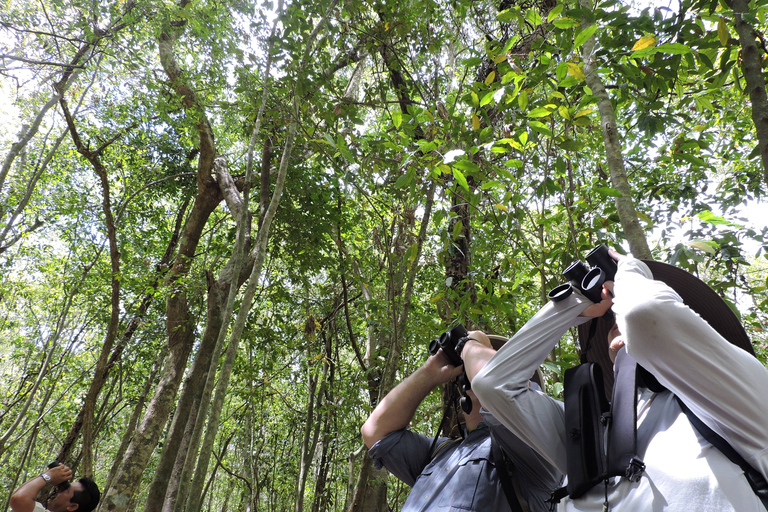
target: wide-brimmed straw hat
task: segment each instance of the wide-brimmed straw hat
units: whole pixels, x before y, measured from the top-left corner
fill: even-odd
[[[678,293],[685,304],[707,321],[718,333],[731,343],[755,355],[750,339],[736,314],[716,292],[700,279],[684,270],[669,264],[656,261],[642,260],[652,272],[654,279],[664,282]],[[607,336],[615,321],[598,318],[579,326],[578,331],[580,347],[582,351],[586,350],[586,361],[598,363],[602,367],[607,398],[610,397],[613,384],[613,364],[610,359]]]

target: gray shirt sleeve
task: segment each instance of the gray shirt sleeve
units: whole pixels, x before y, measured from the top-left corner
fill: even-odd
[[[428,453],[433,440],[423,435],[404,429],[392,432],[378,441],[370,448],[369,453],[374,465],[378,469],[385,468],[402,481],[412,487],[428,461]],[[437,445],[447,438],[442,438]]]

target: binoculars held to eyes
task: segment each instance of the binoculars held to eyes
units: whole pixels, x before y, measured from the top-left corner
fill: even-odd
[[[431,355],[437,354],[438,350],[442,348],[445,355],[453,366],[459,366],[464,363],[456,351],[456,347],[460,339],[467,337],[468,333],[466,329],[462,324],[459,324],[430,342],[428,348]]]
[[[430,354],[435,356],[440,348],[453,366],[459,366],[464,363],[459,354],[463,345],[467,340],[468,333],[465,327],[460,323],[455,326],[430,342],[428,348]],[[469,379],[468,379],[465,371],[457,377],[457,382],[462,395],[460,401],[460,405],[463,411],[468,415],[472,409],[472,402],[467,393],[471,388]]]
[[[568,281],[554,288],[548,293],[548,297],[554,302],[561,301],[570,295],[574,288],[578,290],[593,303],[600,303],[603,282],[614,280],[618,264],[609,256],[607,246],[602,244],[595,247],[586,257],[588,265],[580,260],[574,261],[562,274]]]

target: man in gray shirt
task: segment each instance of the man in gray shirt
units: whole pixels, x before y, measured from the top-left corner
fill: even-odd
[[[465,415],[467,434],[464,438],[440,438],[431,454],[432,439],[407,429],[420,404],[433,389],[459,376],[464,368],[451,365],[441,349],[382,399],[360,430],[376,468],[384,467],[412,488],[401,512],[428,511],[447,512],[457,510],[478,512],[520,510],[510,507],[501,484],[498,467],[505,462],[493,460],[491,435],[511,465],[512,480],[518,498],[524,509],[534,512],[549,510],[549,505],[544,502],[563,477],[560,473],[497,421],[491,414],[484,410],[476,396],[470,391],[473,407],[470,413]]]

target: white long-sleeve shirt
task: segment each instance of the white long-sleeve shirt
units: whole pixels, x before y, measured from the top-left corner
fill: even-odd
[[[724,438],[756,469],[768,478],[768,407],[762,399],[768,388],[768,371],[753,356],[732,345],[682,302],[677,293],[662,282],[653,281],[649,268],[639,260],[628,258],[620,262],[615,283],[614,311],[629,354],[670,390],[657,394],[646,389],[638,390],[637,452],[647,466],[640,481],[633,483],[624,478],[612,478],[607,489],[608,499],[613,511],[711,511],[766,512],[749,486],[740,469],[702,437],[689,422],[675,399],[675,394],[705,423]],[[591,304],[576,293],[561,302],[547,304],[494,356],[472,382],[472,388],[484,406],[516,435],[561,471],[566,471],[564,408],[562,402],[527,387],[527,378],[546,357],[568,328],[590,320],[578,315]],[[560,510],[601,511],[605,500],[605,486],[600,483],[578,500],[565,499],[560,506]]]

